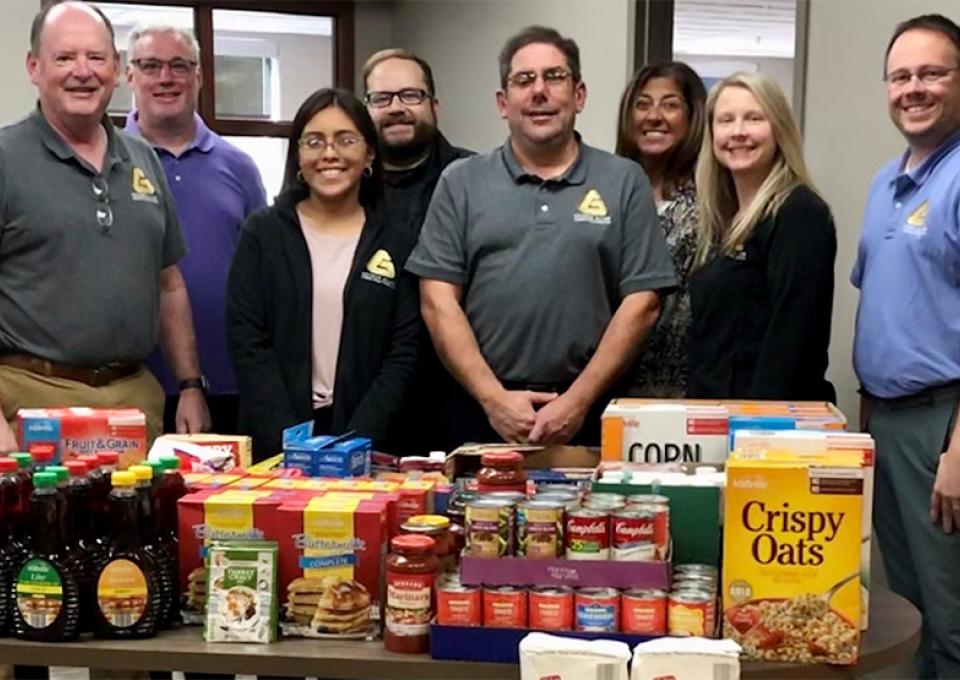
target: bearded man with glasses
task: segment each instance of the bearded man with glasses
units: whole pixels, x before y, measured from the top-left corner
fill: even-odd
[[[260,173],[251,157],[209,129],[196,111],[201,81],[198,43],[190,30],[174,26],[157,24],[136,27],[128,37],[127,81],[133,93],[136,108],[128,115],[125,130],[146,140],[155,148],[163,167],[190,251],[179,263],[191,301],[197,348],[202,374],[180,378],[157,348],[145,362],[163,385],[166,395],[164,431],[183,431],[185,423],[178,412],[179,392],[196,386],[206,391],[214,432],[225,434],[237,432],[238,398],[236,378],[228,355],[226,333],[226,291],[228,274],[243,222],[249,214],[267,204]]]
[[[111,22],[92,4],[65,1],[40,11],[32,24],[26,70],[38,93],[38,108],[23,120],[0,131],[0,407],[0,453],[18,449],[13,423],[19,408],[79,406],[102,407],[132,406],[145,411],[150,441],[162,430],[163,391],[143,362],[159,338],[176,373],[182,379],[199,376],[189,299],[177,263],[186,253],[181,230],[161,164],[148,144],[113,128],[105,113],[120,74]],[[181,394],[184,429],[197,432],[207,426],[208,418],[202,390],[194,389]]]

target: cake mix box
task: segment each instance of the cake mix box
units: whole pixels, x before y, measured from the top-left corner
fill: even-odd
[[[387,512],[385,503],[380,500],[366,499],[357,494],[333,493],[307,500],[302,499],[284,504],[279,510],[280,536],[280,593],[284,601],[281,630],[287,636],[350,639],[374,638],[378,635],[383,603],[383,572],[387,546]]]
[[[851,665],[857,663],[861,612],[860,571],[864,472],[859,454],[791,456],[785,453],[780,459],[731,457],[727,462],[723,567],[722,571],[723,637],[742,645],[744,658],[752,660]]]
[[[869,623],[869,597],[871,574],[872,530],[875,460],[875,442],[869,434],[832,431],[789,430],[783,431],[737,430],[732,433],[734,450],[742,457],[773,455],[787,453],[800,456],[811,455],[852,454],[859,455],[864,472],[863,503],[861,530],[861,587],[862,605],[861,630],[867,630]]]
[[[721,406],[692,405],[673,400],[641,400],[625,398],[612,400],[602,414],[601,457],[604,461],[624,460],[639,463],[665,464],[678,463],[722,463],[726,458],[728,450],[728,412]]]
[[[224,435],[208,433],[197,433],[195,434],[168,434],[163,436],[174,441],[184,442],[205,448],[220,451],[231,455],[236,466],[244,468],[249,467],[252,463],[252,437],[241,435]]]
[[[279,530],[277,513],[280,505],[290,497],[282,492],[211,489],[183,496],[178,502],[179,576],[182,593],[182,616],[185,624],[204,624],[204,615],[207,598],[207,578],[204,560],[210,544],[216,540],[277,540]]]
[[[119,467],[123,469],[143,460],[147,452],[146,418],[143,412],[137,409],[98,409],[81,407],[43,409],[20,409],[17,415],[20,450],[29,451],[38,446],[54,446],[55,462],[61,463],[85,454],[94,454],[107,451],[119,454]]]

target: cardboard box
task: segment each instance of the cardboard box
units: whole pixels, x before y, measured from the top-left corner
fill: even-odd
[[[621,460],[639,463],[722,463],[726,458],[728,447],[728,411],[721,406],[691,405],[676,401],[655,402],[647,400],[615,399],[606,407],[601,420],[602,457],[605,462]]]
[[[147,455],[145,414],[137,409],[98,409],[82,407],[44,409],[19,409],[18,414],[19,447],[24,451],[29,451],[33,445],[55,445],[55,462],[61,463],[83,455],[109,451],[119,453],[119,468],[124,469],[143,460]]]
[[[534,469],[561,468],[595,468],[600,462],[600,452],[596,449],[578,446],[566,446],[554,445],[548,446],[495,443],[496,444],[471,444],[462,446],[448,454],[444,467],[444,474],[448,479],[455,480],[465,476],[475,475],[480,468],[483,453],[495,451],[517,451],[524,455],[524,467],[529,470]]]
[[[284,467],[301,469],[308,476],[341,478],[346,477],[368,476],[371,471],[372,440],[362,437],[312,436],[312,422],[306,422],[283,431]]]
[[[825,456],[784,457],[780,459],[733,457],[728,461],[722,578],[723,636],[742,645],[744,659],[851,665],[857,663],[861,616],[860,551],[864,476],[860,456],[833,454]]]
[[[163,436],[176,441],[190,443],[201,447],[214,449],[231,454],[238,467],[246,468],[252,464],[252,440],[249,436],[237,435],[224,435],[208,433],[200,433],[196,434],[169,434]]]
[[[209,642],[241,642],[268,643],[276,641],[278,632],[278,547],[274,541],[215,541],[210,547],[206,560],[208,601],[203,639]]]

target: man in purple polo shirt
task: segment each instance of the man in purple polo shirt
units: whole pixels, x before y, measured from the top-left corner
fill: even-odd
[[[129,35],[127,79],[134,94],[136,109],[128,115],[126,131],[139,135],[152,144],[162,161],[189,251],[180,264],[192,304],[199,360],[205,375],[201,386],[207,390],[213,429],[219,433],[235,433],[237,404],[235,377],[226,350],[225,315],[226,282],[239,232],[247,215],[267,203],[261,177],[251,158],[210,130],[196,112],[201,79],[198,66],[199,48],[190,30],[164,25],[138,27]],[[165,418],[166,431],[182,431],[180,418],[176,415],[176,395],[191,385],[178,384],[161,354],[156,350],[146,362],[162,383],[168,396]]]

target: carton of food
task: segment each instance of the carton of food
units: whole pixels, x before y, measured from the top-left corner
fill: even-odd
[[[387,542],[387,513],[385,504],[377,500],[364,499],[355,494],[319,496],[306,501],[301,499],[284,504],[279,511],[280,535],[280,591],[284,601],[281,629],[286,636],[346,639],[374,638],[378,635],[383,603],[383,566]]]
[[[274,541],[214,541],[208,548],[206,561],[207,569],[206,580],[207,600],[204,639],[209,642],[241,642],[268,643],[276,641],[278,633],[278,547]]]
[[[26,452],[37,446],[54,446],[54,460],[60,463],[73,459],[80,455],[111,451],[119,454],[119,468],[124,469],[143,460],[147,452],[145,413],[137,409],[100,409],[80,407],[42,409],[19,409],[18,416],[19,447]]]
[[[195,433],[193,434],[169,434],[164,436],[174,441],[190,443],[208,449],[219,451],[230,455],[237,467],[247,468],[252,464],[252,438],[244,435],[225,435],[209,433]]]
[[[231,453],[217,448],[207,447],[174,438],[170,435],[162,435],[155,439],[148,453],[148,460],[159,460],[165,457],[174,456],[180,460],[180,469],[198,473],[210,473],[215,474],[228,473],[236,469],[236,462]]]
[[[864,477],[860,455],[835,455],[776,460],[733,457],[727,462],[722,590],[723,611],[723,637],[742,645],[744,658],[754,660],[851,665],[857,663],[861,612],[860,580],[861,530]]]
[[[651,464],[700,463],[723,463],[728,453],[728,412],[722,406],[692,405],[676,400],[653,401],[649,400],[613,399],[603,412],[601,422],[601,456],[604,461],[615,461],[619,460]]]

